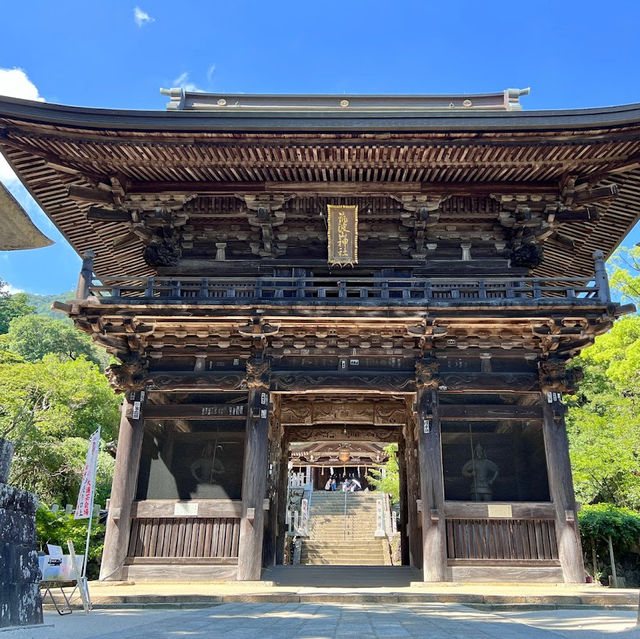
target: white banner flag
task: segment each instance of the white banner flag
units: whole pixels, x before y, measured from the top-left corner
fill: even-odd
[[[97,466],[98,454],[100,446],[100,427],[91,436],[89,442],[89,446],[79,494],[75,511],[74,518],[79,519],[87,518],[91,517],[93,506],[93,501],[95,489],[95,482]]]

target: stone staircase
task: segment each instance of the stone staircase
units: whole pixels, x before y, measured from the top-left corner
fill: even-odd
[[[385,552],[386,538],[376,538],[374,534],[376,529],[376,506],[377,494],[373,492],[346,492],[347,507],[345,520],[345,493],[318,491],[312,494],[308,531],[310,535],[302,540],[301,553],[301,564],[358,565],[384,565],[389,563]]]

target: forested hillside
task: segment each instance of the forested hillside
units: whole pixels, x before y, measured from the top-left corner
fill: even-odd
[[[59,312],[51,309],[51,306],[54,301],[67,301],[75,297],[75,291],[71,290],[63,293],[51,295],[43,295],[26,293],[27,299],[27,303],[34,308],[35,314],[50,317],[57,319],[65,319],[70,322],[66,316]]]

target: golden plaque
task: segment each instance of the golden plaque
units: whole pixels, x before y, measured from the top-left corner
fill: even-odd
[[[333,265],[355,265],[358,261],[358,206],[328,205],[328,264]]]

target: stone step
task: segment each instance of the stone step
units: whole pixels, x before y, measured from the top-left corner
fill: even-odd
[[[345,541],[356,538],[357,539],[372,539],[376,538],[374,529],[367,530],[362,528],[352,529],[347,528],[346,531],[341,527],[337,528],[331,529],[328,528],[308,529],[309,534],[308,538],[314,538],[320,536],[345,537]]]
[[[346,532],[342,527],[334,529],[308,529],[308,538],[312,539],[320,537],[326,537],[339,538],[344,537],[346,541],[350,539],[371,539],[375,538],[375,528],[365,529],[351,529],[347,528]]]
[[[377,552],[368,551],[370,552],[326,552],[319,550],[314,550],[310,548],[300,553],[300,557],[324,557],[328,559],[336,560],[341,557],[348,559],[383,559],[384,555],[379,548]]]
[[[312,547],[332,549],[346,549],[359,548],[382,547],[382,539],[352,540],[338,540],[334,541],[316,540],[305,540],[303,542],[303,547]]]
[[[384,554],[380,539],[373,537],[377,526],[377,503],[379,495],[375,493],[346,493],[346,515],[345,511],[345,494],[337,492],[313,493],[311,500],[308,530],[309,536],[303,540],[301,551],[301,564],[348,565],[384,565]]]
[[[316,558],[309,558],[301,561],[301,565],[380,565],[384,565],[384,561],[373,559],[341,559],[328,559],[321,557]]]
[[[341,531],[345,529],[355,531],[359,530],[362,531],[369,529],[375,532],[375,522],[367,522],[357,521],[353,522],[347,521],[345,526],[345,521],[337,521],[337,520],[325,522],[316,518],[312,522],[310,517],[310,521],[308,527],[310,529],[331,529],[336,531],[340,530]]]
[[[360,554],[373,552],[378,553],[382,553],[382,547],[377,544],[373,546],[368,545],[350,547],[336,547],[330,544],[322,545],[317,546],[313,545],[305,546],[301,549],[306,552],[312,552],[332,554]]]
[[[348,555],[344,554],[334,554],[334,555],[323,553],[303,553],[300,558],[301,562],[304,562],[315,559],[320,559],[328,563],[341,564],[347,564],[355,562],[364,561],[383,565],[385,564],[383,553],[375,554],[370,553],[366,554],[352,554]]]
[[[321,516],[345,517],[344,511],[340,509],[334,510],[316,508],[312,506],[310,510],[310,515]],[[347,517],[362,516],[366,516],[372,518],[376,517],[376,510],[356,509],[349,509],[346,514]]]
[[[336,560],[340,558],[346,559],[373,558],[382,560],[385,556],[380,549],[369,549],[365,551],[352,551],[348,552],[344,551],[337,551],[333,552],[315,549],[305,549],[301,553],[301,557],[323,557],[329,559]]]
[[[346,564],[356,561],[370,561],[376,563],[384,564],[384,557],[382,553],[376,554],[371,553],[365,554],[331,554],[310,552],[310,553],[301,554],[301,561],[305,561],[309,559],[320,559],[337,564],[343,563]]]
[[[345,535],[341,532],[337,533],[331,534],[323,534],[309,535],[307,539],[312,542],[326,541],[327,543],[332,542],[337,542],[352,543],[356,542],[361,543],[365,543],[373,541],[376,539],[373,534],[367,535]]]
[[[318,503],[312,501],[311,505],[311,509],[322,510],[333,510],[335,511],[344,512],[344,503]],[[347,503],[347,512],[354,511],[360,511],[375,512],[378,507],[374,504],[363,504]]]

